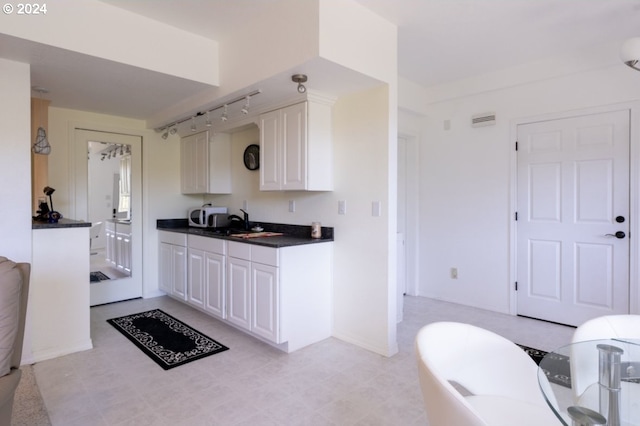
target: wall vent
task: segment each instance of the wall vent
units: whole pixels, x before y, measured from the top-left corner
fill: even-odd
[[[496,121],[496,117],[495,113],[490,112],[486,113],[477,114],[472,116],[471,127],[481,127],[486,126],[495,125]]]

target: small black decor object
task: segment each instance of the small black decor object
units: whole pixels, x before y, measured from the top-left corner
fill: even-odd
[[[107,320],[107,322],[113,326],[160,366],[166,370],[224,351],[228,350],[229,348],[206,336],[159,309],[148,311]]]
[[[245,150],[243,155],[243,159],[245,167],[250,170],[255,170],[259,169],[260,155],[260,149],[259,145],[255,144],[250,144]]]

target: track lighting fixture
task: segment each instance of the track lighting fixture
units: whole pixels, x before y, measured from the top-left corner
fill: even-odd
[[[241,110],[242,113],[246,115],[249,113],[250,100],[251,98],[252,97],[248,96],[246,97],[246,101],[242,109]]]
[[[623,62],[630,67],[640,72],[640,37],[635,37],[629,39],[624,42],[621,49],[620,56]]]
[[[223,122],[229,121],[229,106],[236,103],[244,100],[244,104],[241,110],[240,110],[242,114],[247,115],[249,114],[249,110],[251,98],[263,92],[259,89],[257,89],[245,94],[245,95],[229,100],[223,104],[196,113],[195,115],[178,120],[171,124],[166,125],[163,127],[155,128],[156,132],[160,133],[163,139],[167,138],[166,134],[175,135],[178,131],[178,126],[183,123],[190,120],[191,122],[190,130],[193,132],[197,132],[197,126],[196,119],[201,116],[205,116],[205,120],[204,123],[206,127],[212,127],[213,125],[212,115],[216,110],[223,109],[219,119]]]
[[[162,137],[162,139],[166,140],[168,137],[168,131],[169,130],[165,129],[161,137]]]
[[[307,76],[303,74],[296,74],[291,77],[293,82],[298,83],[297,90],[300,93],[305,93],[306,91],[306,87],[301,83],[305,83],[307,80]]]

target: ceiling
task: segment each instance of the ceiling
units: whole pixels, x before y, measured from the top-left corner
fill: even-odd
[[[594,45],[613,42],[640,35],[640,2],[636,0],[355,0],[398,26],[399,75],[424,86],[431,86],[510,67]],[[0,57],[31,63],[32,84],[46,87],[51,92],[43,96],[55,106],[142,119],[146,119],[164,109],[212,88],[207,85],[19,39],[0,34]],[[223,39],[225,32],[279,0],[135,0],[100,0],[106,3],[215,40]]]

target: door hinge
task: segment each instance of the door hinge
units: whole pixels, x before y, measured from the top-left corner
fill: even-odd
[[[518,151],[518,141],[516,141],[515,144],[515,150]]]
[[[519,220],[518,219],[518,212],[515,212],[514,215],[515,221]]]
[[[515,291],[518,291],[518,283],[516,280],[515,285]]]

